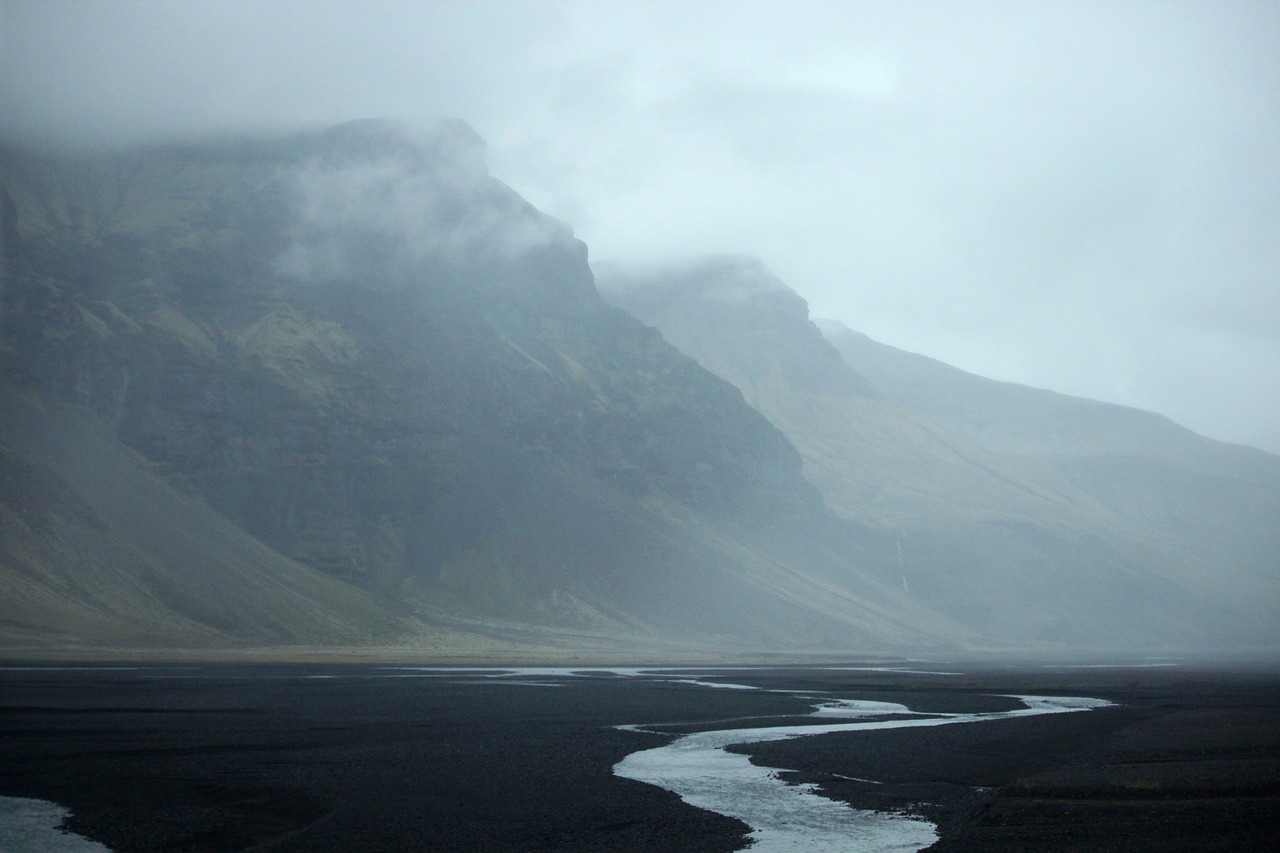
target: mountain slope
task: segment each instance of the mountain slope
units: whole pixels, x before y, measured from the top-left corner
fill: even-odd
[[[1050,464],[1080,490],[1136,524],[1155,529],[1195,556],[1197,575],[1210,586],[1226,586],[1271,607],[1280,609],[1280,458],[1252,448],[1231,445],[1201,437],[1156,414],[979,377],[929,358],[880,344],[833,321],[818,323],[846,362],[873,382],[885,395],[910,406],[991,451]]]
[[[1250,590],[1274,590],[1274,580],[1259,563],[1249,569],[1251,586],[1220,585],[1217,567],[1127,508],[1127,496],[1113,500],[1050,461],[1002,454],[876,388],[866,377],[851,369],[809,320],[805,303],[753,259],[710,258],[681,267],[637,272],[597,265],[598,280],[607,298],[658,327],[667,338],[711,370],[729,380],[799,448],[808,474],[834,510],[886,534],[898,560],[884,579],[898,581],[916,600],[992,635],[1017,641],[1136,645],[1147,643],[1218,644],[1243,636],[1258,640],[1275,624],[1274,598],[1251,599]]]
[[[790,443],[729,385],[668,345],[657,333],[598,298],[582,244],[486,173],[478,139],[458,125],[418,137],[384,124],[367,122],[275,139],[231,140],[75,157],[1,151],[4,259],[1,335],[9,360],[2,386],[6,407],[46,418],[8,431],[6,465],[22,473],[11,510],[20,517],[32,493],[59,494],[44,514],[83,519],[47,529],[43,552],[13,544],[35,539],[6,533],[6,582],[26,576],[50,588],[80,571],[67,563],[71,553],[102,555],[127,600],[69,592],[68,615],[89,608],[104,615],[88,633],[104,641],[128,634],[110,614],[149,626],[155,643],[386,642],[387,631],[463,630],[516,639],[559,636],[614,649],[680,641],[701,648],[881,648],[957,641],[970,633],[875,578],[859,555],[875,537],[831,522]],[[300,600],[263,596],[256,611],[227,601],[226,614],[200,611],[239,571],[246,589],[281,579]],[[222,531],[176,545],[132,522],[138,512],[108,505],[110,493],[179,529]],[[74,618],[16,605],[12,623],[23,636],[58,636]],[[57,452],[116,461],[92,477],[53,464],[45,434],[66,437]],[[166,584],[191,592],[179,607],[159,598]]]
[[[38,403],[27,395],[10,394],[0,418],[0,448],[5,476],[0,508],[5,530],[0,542],[0,586],[0,636],[23,645],[112,643],[148,647],[156,645],[353,645],[397,642],[408,633],[407,627],[372,598],[287,559],[248,536],[201,503],[183,495],[150,474],[146,462],[106,436],[89,415],[53,401]]]

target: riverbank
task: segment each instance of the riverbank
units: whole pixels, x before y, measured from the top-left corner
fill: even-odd
[[[629,753],[669,742],[662,734],[618,730],[615,725],[676,723],[671,732],[802,719],[813,704],[797,693],[766,692],[769,687],[900,703],[917,711],[980,712],[1018,706],[994,694],[1093,696],[1120,704],[1095,711],[926,728],[844,733],[738,747],[764,764],[797,769],[788,779],[818,783],[824,793],[863,808],[913,808],[939,825],[937,851],[1265,849],[1277,831],[1277,768],[1280,764],[1280,683],[1274,674],[1247,670],[987,668],[915,665],[916,673],[879,669],[734,670],[709,677],[767,689],[719,690],[671,679],[524,673],[504,679],[364,666],[145,666],[135,669],[23,669],[0,672],[0,795],[44,798],[72,809],[70,828],[117,851],[362,850],[731,851],[744,844],[746,827],[738,821],[684,806],[673,793],[614,775],[611,768]]]

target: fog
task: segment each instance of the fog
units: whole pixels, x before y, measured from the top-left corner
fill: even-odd
[[[980,374],[1155,410],[1210,436],[1280,451],[1280,281],[1280,6],[1270,2],[801,2],[797,3],[551,2],[88,2],[5,0],[0,8],[0,120],[6,137],[44,144],[116,144],[213,132],[293,128],[382,115],[425,126],[447,116],[467,122],[485,140],[490,170],[547,214],[569,223],[597,259],[652,263],[703,253],[753,254],[810,302],[814,315],[831,317],[884,342],[933,356]]]
[[[278,271],[300,280],[359,278],[372,246],[378,247],[385,268],[410,273],[428,258],[451,262],[508,260],[571,238],[568,225],[540,213],[487,174],[482,144],[467,127],[448,122],[416,133],[389,122],[351,122],[335,128],[330,134],[361,138],[354,149],[312,158],[284,176],[298,203],[298,237],[278,262]]]

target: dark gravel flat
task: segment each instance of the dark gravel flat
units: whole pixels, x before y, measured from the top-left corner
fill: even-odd
[[[224,666],[0,671],[0,794],[50,799],[73,810],[70,828],[118,851],[680,850],[730,851],[745,843],[742,823],[683,805],[669,792],[613,776],[611,766],[630,752],[667,742],[661,735],[615,730],[620,723],[681,723],[673,731],[773,723],[764,716],[802,714],[809,704],[794,694],[709,689],[687,684],[604,677],[567,679],[561,688],[435,678],[389,678],[372,666]],[[1280,827],[1280,681],[1270,673],[1171,670],[998,671],[958,678],[855,671],[763,670],[726,675],[726,680],[899,702],[920,710],[967,711],[1015,707],[1001,692],[1099,696],[1122,704],[1098,711],[932,728],[817,736],[744,747],[758,763],[796,770],[789,778],[818,782],[827,794],[865,808],[913,808],[939,823],[943,840],[933,850],[1268,850]],[[876,779],[881,786],[851,781],[842,776]]]

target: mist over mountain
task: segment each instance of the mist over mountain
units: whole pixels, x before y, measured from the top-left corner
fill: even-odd
[[[981,435],[906,394],[908,367],[859,372],[809,319],[806,303],[757,261],[729,256],[641,272],[589,266],[586,245],[488,173],[481,139],[459,122],[416,133],[390,123],[358,121],[319,131],[68,154],[9,147],[0,150],[3,268],[0,278],[0,643],[9,650],[103,652],[363,650],[366,655],[711,656],[726,653],[860,653],[947,649],[1214,648],[1269,640],[1276,625],[1272,457],[1236,449],[1183,453],[1204,440],[1183,433],[1155,462],[1112,442],[1113,466],[989,441],[998,431],[1036,433],[1021,403],[984,409],[947,374],[920,394],[988,427]],[[1039,440],[1090,447],[1112,441],[1064,419]]]
[[[875,537],[832,522],[790,442],[731,387],[667,344],[657,332],[598,299],[583,244],[486,173],[479,141],[465,126],[447,125],[421,138],[386,123],[358,122],[311,134],[164,146],[72,158],[12,149],[3,151],[4,267],[4,634],[7,643],[223,646],[329,644],[449,650],[505,647],[637,650],[665,644],[703,649],[892,647],[955,641],[968,633],[880,584],[861,557]]]
[[[977,630],[1023,643],[1050,640],[1071,644],[1266,643],[1280,616],[1280,586],[1276,571],[1280,486],[1276,457],[1203,439],[1155,415],[983,380],[934,362],[872,343],[855,332],[829,325],[827,337],[808,317],[807,304],[754,258],[714,257],[640,270],[597,265],[597,276],[606,298],[660,329],[665,337],[708,369],[732,383],[800,449],[807,475],[836,514],[867,525],[893,541],[898,560],[891,574],[914,599]]]

